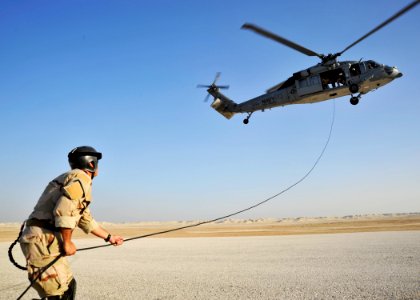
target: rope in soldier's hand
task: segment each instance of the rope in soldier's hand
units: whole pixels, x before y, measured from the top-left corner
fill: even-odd
[[[335,121],[335,102],[333,99],[333,110],[331,123],[328,136],[325,144],[320,154],[317,158],[312,166],[299,180],[289,186],[278,193],[264,200],[246,208],[224,216],[209,220],[205,221],[198,222],[194,224],[184,226],[162,231],[157,232],[124,239],[125,242],[129,241],[148,237],[168,233],[185,229],[199,226],[205,224],[211,223],[231,217],[242,213],[248,211],[261,205],[279,196],[288,191],[306,179],[310,175],[317,165],[323,156],[326,149],[328,145],[332,135],[333,126]],[[37,277],[31,281],[30,285],[26,289],[17,299],[21,299],[23,296],[41,276],[44,272],[61,258],[64,254],[61,254],[57,257],[40,271]],[[113,244],[108,244],[102,245],[81,248],[76,251],[84,251],[111,246]]]

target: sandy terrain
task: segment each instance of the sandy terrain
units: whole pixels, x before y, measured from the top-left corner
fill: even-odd
[[[336,299],[420,299],[420,214],[390,214],[381,215],[311,218],[241,220],[228,220],[175,232],[151,238],[131,241],[120,247],[110,247],[81,252],[70,258],[78,282],[78,299]],[[25,272],[18,270],[9,263],[6,250],[19,231],[19,224],[0,224],[0,299],[15,299],[27,286]],[[192,224],[197,222],[141,222],[125,224],[101,223],[104,227],[127,238]],[[76,234],[78,248],[103,244],[98,238],[90,239],[78,230]],[[14,252],[18,262],[25,264],[17,245]],[[32,289],[24,299],[36,298],[36,294]]]
[[[420,231],[391,231],[387,232],[362,232],[358,233],[269,236],[176,238],[159,238],[138,240],[127,243],[121,247],[110,247],[82,252],[71,258],[71,263],[78,282],[78,299],[346,299],[420,299]],[[8,243],[2,242],[0,246],[0,299],[15,299],[27,285],[24,272],[13,267],[7,260],[6,254]],[[90,239],[77,240],[78,247],[96,245],[98,241]],[[24,299],[30,299],[37,296],[32,289]],[[22,257],[16,253],[17,258],[20,262]]]

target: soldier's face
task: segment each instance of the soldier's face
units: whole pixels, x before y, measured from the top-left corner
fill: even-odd
[[[88,172],[92,175],[94,176],[92,178],[96,177],[98,175],[98,171],[99,167],[98,164],[94,173]],[[93,163],[91,162],[90,161],[89,166],[93,169],[95,167]]]

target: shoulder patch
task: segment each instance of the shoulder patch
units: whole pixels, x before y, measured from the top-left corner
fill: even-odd
[[[82,183],[78,180],[71,182],[62,188],[63,192],[64,195],[72,200],[76,200],[81,198],[84,197],[84,193],[85,195],[82,185]]]

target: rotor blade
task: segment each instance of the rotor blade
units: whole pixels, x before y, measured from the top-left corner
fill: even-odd
[[[393,21],[411,9],[418,4],[419,4],[420,0],[416,0],[392,16],[372,30],[366,34],[350,45],[346,47],[343,51],[339,52],[338,56],[339,55],[340,55],[349,49],[363,40],[377,31]]]
[[[295,43],[279,36],[264,29],[252,24],[246,23],[240,28],[244,29],[248,29],[253,31],[259,34],[271,39],[289,47],[302,53],[309,56],[316,56],[321,58],[324,56],[313,51]]]
[[[211,94],[207,94],[207,95],[204,100],[204,102],[208,102],[210,95]]]
[[[229,89],[230,86],[228,85],[223,85],[219,86],[213,85],[205,85],[199,84],[198,83],[197,88],[208,88],[206,89],[210,88],[225,89]]]
[[[214,84],[218,81],[221,75],[221,72],[217,72],[214,80],[213,83]]]

